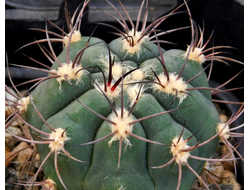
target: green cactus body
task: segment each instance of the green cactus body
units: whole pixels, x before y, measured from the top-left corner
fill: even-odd
[[[171,144],[173,137],[180,136],[183,126],[178,123],[172,118],[170,114],[165,114],[160,116],[142,121],[146,134],[148,134],[148,138],[158,142],[162,142],[166,144]],[[176,164],[171,165],[160,169],[149,169],[150,173],[155,184],[158,189],[165,189],[166,187],[170,189],[175,189],[178,179],[178,168]],[[143,117],[151,115],[157,113],[165,111],[165,110],[151,94],[147,94],[145,93],[139,100],[135,109],[134,114],[138,117]],[[163,165],[173,157],[170,153],[170,147],[155,145],[157,144],[148,144],[148,167],[157,166]],[[183,172],[185,172],[186,179],[183,179],[183,185],[182,183],[181,189],[190,189],[192,184],[186,183],[184,181],[194,181],[195,177],[187,168],[183,167]],[[198,170],[200,162],[195,160],[190,160],[190,163],[194,169]],[[183,135],[184,139],[189,138],[192,134],[189,130],[185,128]],[[193,138],[189,145],[194,145],[198,142]],[[200,152],[196,149],[191,153],[198,156]],[[162,154],[158,156],[160,152]],[[151,104],[146,103],[150,102]]]
[[[169,72],[174,73],[180,73],[181,70],[185,61],[185,54],[186,52],[182,50],[173,49],[165,52],[163,52],[163,55],[165,63]],[[192,60],[187,60],[187,63],[185,67],[181,76],[185,81],[187,81],[191,79],[197,75],[197,74],[203,70],[203,66],[196,61]],[[154,58],[145,61],[141,63],[140,67],[142,68],[149,67],[153,68],[156,73],[159,74],[163,72],[162,67],[158,59],[154,57]],[[193,80],[189,83],[193,86],[196,87],[209,87],[207,80],[207,76],[206,76],[205,72],[203,72]],[[201,93],[210,100],[211,100],[211,94],[209,90],[200,90]]]
[[[181,136],[183,140],[190,138],[187,142],[188,146],[194,146],[199,142],[204,142],[216,134],[216,129],[219,119],[217,112],[210,99],[210,95],[203,94],[197,90],[191,90],[185,98],[179,98],[156,89],[153,82],[133,84],[143,81],[154,81],[155,77],[150,67],[159,75],[163,72],[163,67],[153,54],[160,56],[159,50],[153,53],[144,48],[143,56],[130,55],[128,59],[123,55],[118,55],[112,50],[121,39],[111,42],[111,57],[115,57],[116,63],[127,72],[135,68],[139,68],[123,78],[116,89],[120,89],[115,96],[102,91],[96,86],[104,83],[104,79],[100,69],[107,69],[105,61],[101,60],[104,56],[109,62],[109,51],[107,45],[103,41],[91,38],[89,45],[100,41],[102,43],[94,44],[83,52],[80,62],[83,68],[91,67],[87,72],[84,68],[84,73],[80,79],[72,79],[70,84],[65,80],[59,81],[55,78],[43,82],[31,93],[31,97],[38,110],[51,127],[66,129],[67,137],[71,138],[66,141],[64,147],[72,157],[87,162],[81,163],[68,157],[62,153],[58,155],[57,163],[61,178],[68,189],[147,189],[175,189],[178,182],[178,165],[175,161],[164,168],[153,168],[167,163],[172,159],[171,146],[173,139]],[[115,108],[120,115],[122,106],[124,110],[124,118],[133,105],[140,90],[140,85],[144,87],[130,116],[132,121],[146,117],[150,117],[129,125],[131,126],[131,133],[148,140],[162,143],[163,145],[146,142],[130,135],[118,136],[116,133],[102,140],[97,140],[112,133],[112,124],[85,108],[82,104],[113,122],[112,115]],[[170,73],[178,73],[185,59],[179,56],[184,52],[176,50],[163,52],[166,67]],[[26,114],[27,120],[31,125],[36,126],[48,134],[51,130],[43,122],[35,110],[33,104],[29,104]],[[217,146],[218,139],[216,138],[205,145],[190,151],[191,155],[209,158]],[[58,190],[63,188],[54,167],[54,158],[52,155],[42,168],[46,176],[56,182]],[[196,177],[183,163],[182,172],[181,189],[190,189]],[[183,80],[186,81],[194,76],[203,69],[200,65],[193,70],[194,61],[188,61],[188,65],[183,73]],[[70,61],[85,47],[87,39],[84,37],[81,41],[72,43],[70,47]],[[205,162],[192,159],[187,159],[188,164],[199,174],[202,170]],[[50,151],[47,145],[37,145],[42,161]],[[204,84],[206,74],[201,74],[200,79],[191,84],[206,88],[209,84]],[[67,63],[67,45],[58,59],[62,63]],[[176,108],[180,109],[152,117],[152,115]],[[52,70],[61,67],[55,62]],[[98,141],[88,145],[79,145],[93,141]],[[108,79],[108,70],[104,74]],[[136,72],[143,76],[134,76]],[[113,109],[107,99],[114,105]],[[186,88],[192,88],[190,83]],[[134,58],[130,61],[131,57],[138,57]],[[106,98],[102,93],[106,93]]]
[[[85,163],[81,163],[76,161],[72,162],[72,160],[66,156],[62,154],[58,154],[58,163],[65,163],[62,165],[58,165],[60,173],[63,179],[67,179],[64,184],[70,184],[66,186],[69,189],[81,189],[81,183],[76,183],[77,181],[81,182],[84,175],[88,169],[89,165],[91,162],[92,146],[75,146],[80,144],[84,141],[88,142],[93,140],[97,127],[101,125],[103,119],[101,119],[87,110],[83,107],[78,102],[74,101],[59,112],[51,117],[47,120],[50,125],[54,128],[61,128],[66,129],[68,126],[67,133],[70,138],[69,143],[67,143],[64,148],[68,150],[69,154],[76,158],[87,162]],[[100,94],[97,90],[93,89],[88,91],[79,97],[78,100],[87,105],[88,107],[105,116],[111,112],[110,106],[109,106],[107,101]],[[46,174],[48,178],[58,181],[58,177],[57,176],[54,169],[54,158],[50,157],[49,164],[44,165],[43,169]],[[43,154],[40,154],[43,159],[48,153],[50,149],[45,150],[45,146],[39,145],[38,150]],[[42,130],[46,132],[50,130],[47,125],[43,125]],[[58,188],[63,189],[62,185],[58,182]],[[91,101],[89,100],[94,99],[99,96],[98,100]],[[85,117],[79,117],[79,114],[87,116]],[[69,172],[70,170],[75,172]]]
[[[74,96],[78,97],[83,93],[90,89],[90,82],[89,73],[86,73],[79,82],[75,81],[72,81],[78,90],[74,90],[76,88],[67,83],[64,83],[60,85],[56,79],[52,79],[42,82],[36,89],[32,94],[32,98],[35,104],[39,109],[40,114],[42,114],[45,120],[46,119],[47,119],[61,110],[74,100],[74,98],[64,89],[66,89],[71,92]],[[29,108],[26,113],[26,117],[29,122],[30,122],[39,129],[41,128],[44,123],[35,110],[34,106],[29,105]],[[53,100],[50,98],[54,96],[55,97]],[[41,99],[44,101],[41,101],[40,97],[44,97]],[[49,90],[44,90],[48,87]]]
[[[150,176],[147,167],[147,154],[146,156],[147,143],[132,137],[130,137],[129,140],[132,146],[127,145],[123,146],[120,166],[118,171],[117,166],[119,147],[119,142],[117,141],[113,142],[109,145],[110,138],[102,141],[94,146],[93,151],[92,162],[88,172],[86,174],[83,181],[83,189],[120,189],[124,188],[131,189],[154,189],[154,185],[153,181]],[[96,137],[97,139],[109,134],[110,132],[110,124],[106,122],[103,122],[98,131]],[[140,136],[145,138],[146,136],[142,126],[138,122],[134,127],[133,133]],[[95,162],[100,164],[94,164]],[[108,148],[106,147],[108,144]]]
[[[146,28],[144,19],[144,32],[133,31],[138,25],[130,31],[125,23],[121,24],[126,32],[108,44],[101,39],[85,36],[78,39],[80,32],[75,32],[78,36],[73,42],[65,44],[63,51],[58,57],[54,57],[55,62],[51,68],[47,80],[42,81],[30,94],[31,101],[28,106],[25,114],[27,122],[43,132],[36,131],[32,138],[38,142],[41,134],[47,135],[48,141],[36,145],[43,164],[43,170],[46,177],[54,181],[58,189],[83,190],[105,189],[110,190],[158,190],[173,189],[189,190],[195,180],[204,168],[204,161],[197,158],[210,158],[214,152],[219,142],[217,127],[221,121],[212,100],[206,74],[203,70],[202,63],[206,60],[199,47],[189,54],[185,51],[176,49],[166,51],[158,44],[153,43],[149,37],[155,30],[155,25],[157,26],[168,17],[164,17]]]

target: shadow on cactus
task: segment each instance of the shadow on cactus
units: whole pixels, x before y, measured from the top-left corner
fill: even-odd
[[[242,126],[231,129],[227,127],[243,113],[243,104],[236,114],[225,124],[220,123],[220,118],[211,98],[211,93],[226,93],[219,88],[210,88],[208,82],[209,78],[204,72],[209,66],[211,72],[214,61],[225,63],[229,61],[240,62],[221,55],[224,52],[214,52],[218,49],[231,48],[227,46],[218,46],[204,50],[211,37],[203,46],[203,31],[193,20],[186,1],[180,6],[186,6],[191,25],[192,35],[191,42],[186,51],[174,49],[170,50],[165,50],[160,47],[160,43],[167,43],[157,39],[161,35],[190,27],[184,27],[167,31],[158,31],[157,27],[169,17],[178,14],[177,8],[169,14],[154,21],[147,26],[148,1],[143,1],[138,14],[138,19],[135,25],[120,1],[119,2],[129,21],[130,27],[114,5],[107,1],[115,11],[119,18],[106,13],[119,23],[124,31],[104,23],[99,24],[108,26],[115,30],[120,37],[107,44],[102,40],[94,37],[94,32],[88,36],[81,36],[80,25],[86,7],[89,1],[85,1],[71,18],[66,8],[66,16],[69,33],[64,32],[48,20],[46,22],[52,24],[62,32],[62,36],[47,30],[38,30],[46,33],[46,39],[35,41],[22,47],[37,44],[53,65],[44,69],[32,68],[44,71],[49,76],[24,83],[36,83],[29,89],[26,97],[21,95],[13,83],[13,89],[18,95],[18,103],[6,99],[12,113],[7,119],[6,130],[14,119],[21,119],[23,123],[29,126],[30,134],[29,139],[10,133],[19,140],[35,144],[40,155],[41,164],[36,174],[28,181],[19,181],[18,183],[25,186],[43,185],[44,188],[71,189],[120,189],[190,189],[197,178],[204,188],[209,189],[209,184],[200,176],[203,171],[206,162],[231,161],[235,163],[235,168],[238,159],[244,160],[233,145],[226,140],[230,137],[243,137],[243,134],[236,134],[231,131]],[[228,149],[231,157],[211,158],[219,142],[224,143]],[[64,48],[60,56],[55,55],[52,44],[55,40],[63,43]],[[36,177],[42,169],[47,179],[43,182],[36,182]],[[145,12],[140,31],[139,26],[143,8]],[[206,68],[201,65],[206,61],[212,61]],[[42,43],[48,43],[50,50],[45,49]],[[14,95],[7,86],[6,91]],[[60,38],[51,38],[50,34]],[[231,82],[234,77],[225,83]],[[214,179],[215,184],[220,188]],[[209,51],[213,52],[205,55]]]

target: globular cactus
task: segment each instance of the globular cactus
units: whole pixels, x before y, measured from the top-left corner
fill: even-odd
[[[64,43],[64,49],[58,57],[54,53],[48,31],[46,30],[47,39],[35,42],[39,44],[44,41],[48,42],[54,62],[50,70],[45,70],[49,75],[38,82],[27,97],[19,100],[19,111],[16,115],[25,113],[25,123],[29,126],[32,136],[31,140],[15,137],[28,142],[35,143],[41,158],[41,167],[46,177],[54,182],[57,189],[83,190],[112,189],[116,190],[169,189],[190,189],[196,178],[202,181],[207,189],[207,185],[199,176],[204,168],[205,161],[209,161],[219,142],[230,137],[227,124],[221,124],[219,115],[212,101],[209,84],[202,63],[213,60],[224,62],[231,59],[218,56],[215,52],[206,56],[202,40],[202,31],[200,41],[193,38],[186,51],[177,49],[165,50],[159,46],[157,26],[174,14],[176,10],[146,26],[147,4],[143,25],[139,29],[139,19],[135,26],[131,21],[131,29],[121,16],[120,23],[124,31],[116,29],[120,36],[107,45],[104,40],[89,36],[81,36],[79,29],[80,20],[88,1],[85,1],[74,25],[72,20],[69,33],[59,40]],[[199,34],[195,24],[191,19],[191,27],[194,33]],[[109,1],[115,10],[120,13]],[[141,9],[145,6],[143,1]]]

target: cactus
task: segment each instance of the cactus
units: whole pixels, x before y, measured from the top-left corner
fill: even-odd
[[[81,36],[79,27],[82,15],[89,1],[85,1],[76,20],[68,20],[69,26],[69,33],[57,40],[64,44],[64,48],[60,55],[56,56],[52,47],[52,41],[46,28],[46,39],[36,41],[30,44],[39,44],[43,42],[48,42],[53,60],[53,64],[49,70],[43,70],[49,75],[41,79],[30,89],[27,97],[20,97],[16,110],[12,105],[13,117],[22,119],[20,115],[25,115],[24,123],[29,126],[32,136],[29,140],[13,135],[20,140],[36,144],[42,163],[34,177],[26,184],[35,185],[33,181],[41,170],[52,184],[58,189],[82,189],[86,190],[101,189],[119,190],[124,189],[190,189],[197,177],[208,190],[208,186],[199,176],[204,169],[205,161],[218,160],[210,158],[213,154],[219,142],[225,142],[230,136],[228,125],[242,113],[242,109],[226,124],[220,123],[219,115],[212,101],[211,94],[207,76],[202,65],[206,61],[238,61],[218,55],[214,52],[206,56],[205,45],[202,44],[203,33],[195,23],[190,19],[193,35],[190,45],[186,50],[163,50],[158,39],[157,26],[168,18],[176,14],[177,9],[146,26],[146,20],[148,8],[147,1],[142,29],[139,29],[139,18],[145,2],[143,0],[136,25],[131,22],[131,29],[127,24],[114,6],[107,1],[117,12],[120,18],[116,18],[123,28],[124,32],[115,28],[120,37],[107,44],[104,40],[94,37],[94,32],[89,36]],[[236,157],[230,159],[222,158],[221,161],[230,160],[236,162]],[[201,32],[199,42],[194,36]],[[186,1],[182,6],[186,5],[190,18],[191,16]],[[225,46],[211,48],[211,52]],[[233,145],[230,149],[232,153],[236,151]]]

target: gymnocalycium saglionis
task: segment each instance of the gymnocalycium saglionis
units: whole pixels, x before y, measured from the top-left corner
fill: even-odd
[[[14,83],[12,89],[6,86],[6,91],[16,97],[16,102],[6,98],[8,109],[12,112],[6,120],[6,130],[17,139],[35,145],[40,155],[41,164],[36,173],[29,181],[19,181],[18,183],[27,187],[31,186],[42,185],[44,189],[95,190],[105,189],[110,190],[140,190],[144,189],[161,190],[190,189],[197,178],[203,187],[209,190],[209,184],[200,176],[207,162],[230,161],[236,163],[238,159],[245,160],[228,140],[231,137],[244,135],[233,133],[234,128],[229,129],[229,125],[243,113],[243,102],[240,109],[225,123],[221,123],[220,118],[212,98],[212,93],[224,93],[220,88],[211,88],[208,83],[209,77],[205,74],[205,69],[211,68],[213,62],[219,62],[227,64],[231,61],[243,64],[238,61],[222,55],[223,51],[216,51],[230,46],[217,46],[210,48],[206,48],[208,42],[211,38],[203,42],[204,30],[193,21],[187,2],[184,0],[182,6],[186,6],[187,12],[182,14],[186,14],[190,19],[190,27],[184,27],[162,32],[156,28],[170,17],[174,17],[178,12],[179,7],[147,25],[149,6],[148,0],[143,0],[139,9],[137,22],[134,23],[120,0],[117,0],[129,21],[128,23],[117,8],[110,1],[106,1],[118,15],[107,14],[120,24],[122,30],[106,23],[98,23],[112,28],[119,37],[107,44],[105,40],[94,37],[95,30],[88,36],[82,36],[80,31],[81,21],[90,0],[85,0],[71,17],[65,4],[65,15],[68,31],[64,31],[48,20],[46,22],[45,30],[39,30],[46,35],[45,39],[35,41],[22,47],[30,45],[38,45],[45,55],[52,63],[52,67],[39,68],[24,66],[19,66],[45,72],[48,76],[27,82],[34,83],[26,95],[21,95]],[[190,42],[186,50],[173,49],[165,50],[160,45],[159,36],[182,29],[190,29],[192,34]],[[31,134],[29,138],[17,136],[7,129],[16,118],[23,125],[27,125]],[[218,158],[211,158],[219,142],[225,144],[231,156],[225,155]],[[54,41],[63,43],[63,50],[58,57],[52,47]],[[47,30],[47,24],[51,24],[60,30],[60,35]],[[47,178],[41,182],[35,181],[41,170]],[[208,66],[203,68],[203,62],[212,62]],[[47,43],[50,49],[45,49],[42,43]]]

